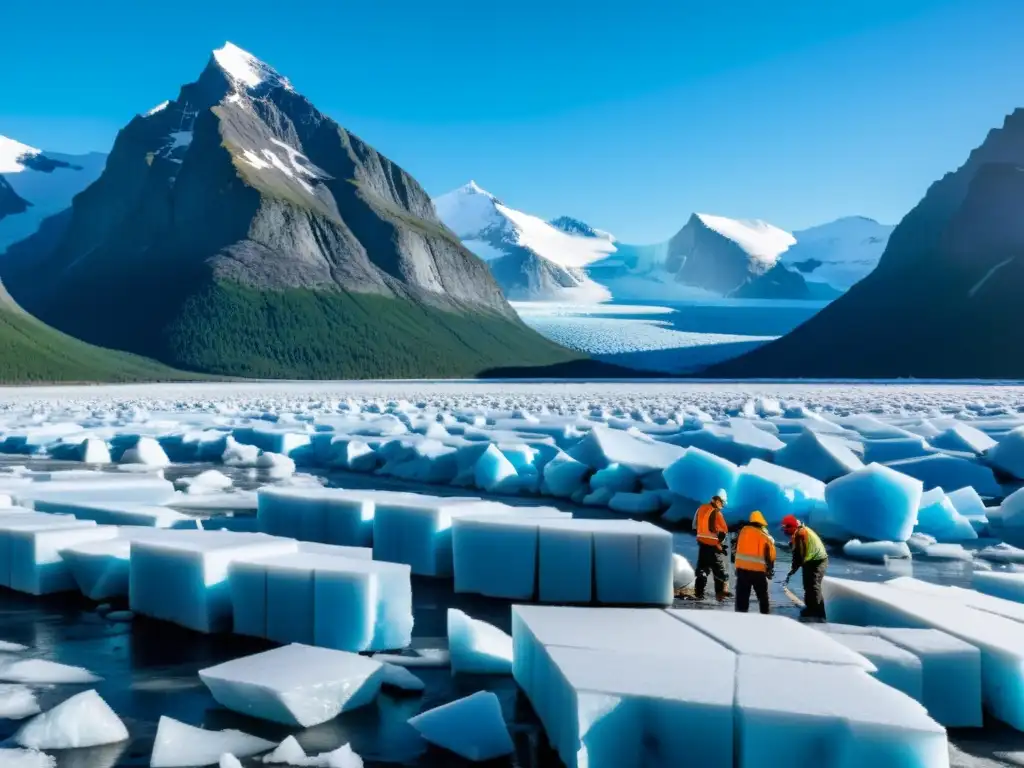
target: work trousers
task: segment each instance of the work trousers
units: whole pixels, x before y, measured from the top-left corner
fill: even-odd
[[[804,563],[802,567],[803,575],[804,599],[806,607],[801,613],[801,617],[826,620],[826,614],[822,588],[822,583],[828,564],[828,558],[821,560]]]
[[[751,589],[757,597],[761,614],[770,614],[769,591],[769,581],[766,573],[736,568],[735,611],[744,613],[748,612]]]
[[[709,573],[713,575],[716,596],[721,597],[728,593],[729,572],[728,567],[728,557],[724,551],[711,545],[699,544],[699,548],[696,571],[695,592],[696,599],[703,599]]]

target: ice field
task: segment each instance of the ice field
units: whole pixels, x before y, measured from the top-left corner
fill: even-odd
[[[0,422],[0,764],[110,768],[116,765],[457,765],[495,758],[517,766],[788,765],[794,749],[818,755],[821,766],[1010,766],[1024,750],[1024,500],[1024,387],[990,385],[451,382],[320,383],[41,388],[2,391]],[[730,524],[761,510],[780,546],[779,576],[789,564],[778,521],[794,513],[827,539],[831,563],[825,584],[830,624],[804,624],[778,583],[771,585],[774,617],[733,614],[731,603],[679,601],[673,589],[691,586],[697,546],[687,528],[698,504],[724,489]]]
[[[658,305],[609,302],[597,304],[564,304],[545,302],[513,302],[513,306],[526,324],[543,335],[564,346],[584,352],[598,359],[635,369],[673,373],[698,370],[702,367],[737,356],[784,334],[810,317],[825,305],[819,301],[801,301],[721,299],[709,295],[687,301]]]

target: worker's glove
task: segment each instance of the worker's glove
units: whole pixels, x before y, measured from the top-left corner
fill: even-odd
[[[770,581],[774,580],[774,570],[769,570],[767,573],[768,580]]]

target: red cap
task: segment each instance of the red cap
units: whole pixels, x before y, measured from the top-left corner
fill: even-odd
[[[795,516],[790,514],[785,516],[781,521],[781,525],[784,530],[795,530],[800,527],[800,522]]]

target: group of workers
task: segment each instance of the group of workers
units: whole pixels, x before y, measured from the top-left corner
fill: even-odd
[[[713,577],[716,597],[721,600],[729,596],[729,534],[733,534],[732,559],[736,572],[735,611],[748,612],[751,590],[757,596],[761,614],[770,613],[769,584],[774,578],[776,548],[765,518],[760,511],[754,511],[746,522],[739,523],[730,529],[722,512],[727,500],[725,491],[721,491],[708,502],[697,509],[693,523],[699,548],[696,570],[695,597],[703,600],[709,574]],[[826,618],[822,587],[822,580],[828,565],[828,556],[820,537],[793,515],[786,515],[781,522],[782,531],[791,541],[791,568],[784,581],[786,586],[798,570],[803,570],[804,604],[800,617],[822,621]]]

